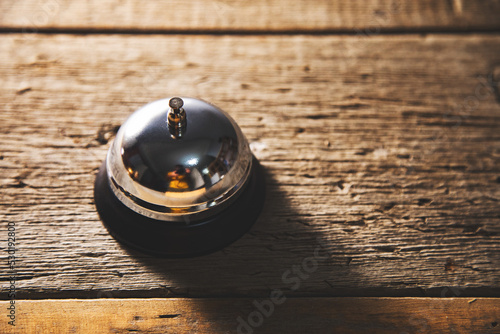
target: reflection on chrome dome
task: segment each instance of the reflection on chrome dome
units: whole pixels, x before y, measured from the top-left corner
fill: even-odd
[[[223,111],[203,101],[183,97],[186,124],[181,138],[173,136],[169,133],[168,115],[169,111],[169,99],[159,100],[145,106],[133,114],[120,129],[107,158],[108,173],[114,193],[123,203],[136,212],[155,219],[169,221],[178,221],[180,214],[190,214],[197,218],[204,215],[204,211],[216,205],[218,211],[233,201],[246,184],[251,166],[252,156],[246,140],[236,123]]]

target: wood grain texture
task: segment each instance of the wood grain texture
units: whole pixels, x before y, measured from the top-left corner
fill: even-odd
[[[346,36],[91,36],[9,34],[0,36],[1,118],[0,126],[1,248],[5,250],[7,221],[17,224],[17,287],[20,298],[119,297],[268,296],[272,289],[281,289],[291,296],[499,296],[500,198],[500,98],[497,83],[500,79],[500,35],[427,35],[354,37]],[[268,189],[266,205],[260,219],[247,235],[222,251],[203,257],[184,260],[155,259],[125,250],[111,238],[99,220],[93,204],[93,180],[115,130],[137,107],[153,100],[176,94],[206,99],[225,109],[236,119],[266,170]],[[7,284],[9,273],[0,269],[0,279]],[[4,267],[6,254],[2,251],[0,261]]]
[[[282,304],[267,308],[269,316],[260,318],[254,312],[259,312],[254,303],[266,305],[267,300],[237,299],[187,299],[172,298],[164,299],[44,300],[36,301],[22,300],[17,302],[17,317],[15,330],[4,321],[0,321],[0,332],[5,333],[104,333],[253,333],[399,333],[497,333],[500,319],[500,300],[489,298],[437,298],[311,298],[285,299]],[[259,325],[246,329],[240,326],[238,320],[240,316],[245,322]],[[4,311],[8,302],[0,302],[0,308]]]
[[[258,31],[266,32],[279,31],[325,31],[334,30],[370,34],[377,33],[379,29],[411,31],[426,30],[457,30],[476,29],[496,30],[500,28],[500,2],[493,0],[472,1],[456,0],[378,0],[364,1],[342,0],[338,1],[322,0],[312,2],[305,0],[262,0],[246,1],[242,0],[144,1],[97,0],[87,1],[53,0],[13,0],[0,2],[0,28],[24,28],[26,32],[30,32],[47,29],[121,30],[146,31],[150,30],[163,31]]]

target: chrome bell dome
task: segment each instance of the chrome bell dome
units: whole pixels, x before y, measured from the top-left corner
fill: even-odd
[[[107,170],[114,193],[127,207],[145,216],[159,220],[175,222],[200,219],[222,209],[236,199],[240,191],[246,184],[252,164],[252,157],[247,141],[239,128],[229,115],[211,104],[192,98],[176,98],[155,101],[137,110],[120,128],[107,157]],[[171,122],[176,113],[183,116],[176,122]]]
[[[219,235],[224,235],[226,230],[235,230],[233,226],[224,228],[218,225],[240,225],[238,234],[247,229],[258,216],[244,211],[257,209],[257,215],[263,204],[263,181],[257,160],[253,157],[245,137],[235,121],[224,111],[204,101],[187,97],[171,97],[152,102],[142,107],[132,114],[120,128],[96,180],[95,195],[97,208],[105,224],[114,236],[128,244],[136,245],[134,233],[122,233],[126,226],[133,230],[135,226],[138,230],[153,222],[151,233],[164,235],[163,241],[170,244],[152,248],[152,252],[167,255],[189,255],[213,248],[209,241],[205,247],[193,247],[195,251],[175,249],[172,245],[178,241],[170,240],[182,227],[187,229],[179,235],[186,237],[185,241],[201,242],[189,234],[196,234],[195,226],[207,225],[204,229],[209,228],[210,222]],[[138,248],[148,251],[145,239]],[[252,221],[240,215],[254,216]],[[226,241],[234,239],[234,231]],[[258,187],[260,196],[255,198]]]

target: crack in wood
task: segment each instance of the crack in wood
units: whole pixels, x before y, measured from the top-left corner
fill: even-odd
[[[159,315],[158,318],[167,319],[175,318],[181,316],[181,314],[161,314],[163,315]]]

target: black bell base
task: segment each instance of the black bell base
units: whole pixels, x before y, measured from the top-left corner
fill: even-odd
[[[264,205],[265,189],[265,179],[263,170],[257,159],[254,156],[249,182],[241,195],[232,204],[216,215],[205,220],[196,222],[181,226],[143,216],[128,208],[117,199],[109,185],[105,162],[101,166],[95,181],[94,194],[95,204],[100,217],[107,229],[114,238],[125,245],[144,253],[161,257],[192,257],[207,254],[221,249],[240,238],[255,223]]]

